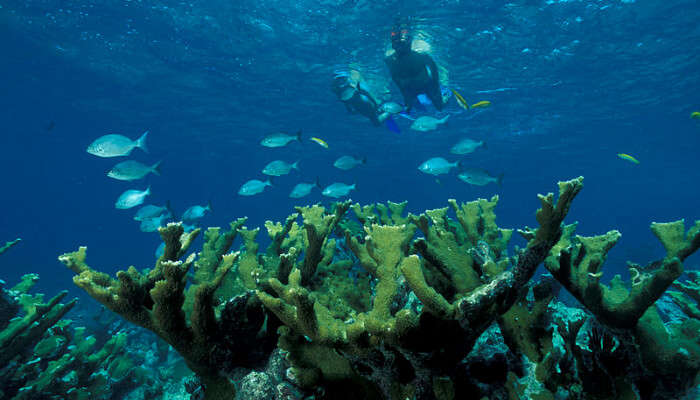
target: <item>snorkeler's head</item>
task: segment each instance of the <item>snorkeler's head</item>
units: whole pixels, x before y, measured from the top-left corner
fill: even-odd
[[[409,52],[411,48],[412,38],[411,32],[408,27],[404,24],[396,24],[392,30],[391,34],[391,38],[392,48],[399,54],[403,54]]]

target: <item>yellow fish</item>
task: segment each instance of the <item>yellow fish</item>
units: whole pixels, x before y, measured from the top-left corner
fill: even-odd
[[[451,90],[455,97],[460,107],[461,107],[466,110],[469,110],[469,105],[460,93],[453,89],[451,89]]]
[[[638,164],[640,163],[636,158],[630,155],[623,153],[618,153],[617,156],[622,159],[629,161],[633,163]]]
[[[325,148],[326,148],[330,147],[328,145],[324,140],[317,137],[314,137],[310,138],[310,140],[316,143]]]
[[[692,112],[690,116],[693,119],[700,119],[700,112],[696,111],[697,112]]]
[[[490,101],[479,101],[471,106],[471,108],[483,108],[488,107],[492,104],[491,103]]]

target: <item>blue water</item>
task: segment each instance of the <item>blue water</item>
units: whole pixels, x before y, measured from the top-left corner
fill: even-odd
[[[556,181],[584,175],[586,186],[574,204],[568,222],[579,221],[579,234],[591,235],[617,229],[624,234],[606,266],[607,274],[623,272],[626,259],[644,263],[664,254],[648,228],[649,222],[700,219],[699,121],[690,119],[691,112],[700,110],[700,5],[695,0],[651,1],[526,1],[506,2],[414,1],[409,2],[327,1],[35,1],[1,1],[0,6],[0,185],[0,241],[21,237],[24,241],[1,257],[2,279],[13,283],[24,273],[39,272],[43,292],[72,288],[71,273],[56,260],[58,255],[87,244],[89,265],[104,271],[152,266],[159,235],[140,232],[132,210],[116,210],[113,203],[123,190],[153,188],[148,203],[161,204],[169,199],[178,213],[191,205],[211,202],[215,210],[202,221],[205,226],[221,226],[236,218],[248,215],[248,227],[261,226],[265,220],[281,221],[295,206],[330,201],[317,191],[301,200],[287,198],[294,184],[319,178],[324,185],[335,181],[358,184],[350,198],[361,203],[407,200],[411,212],[446,206],[448,197],[464,201],[499,195],[498,222],[502,227],[536,226],[537,193],[556,191]],[[460,110],[453,98],[448,104],[449,124],[427,134],[409,130],[410,121],[398,117],[399,135],[348,112],[329,89],[335,71],[353,66],[375,81],[390,80],[383,58],[395,16],[413,16],[436,61],[448,72],[449,87],[459,90],[469,101],[490,100],[493,106],[476,114]],[[134,139],[149,129],[149,155],[135,149],[130,158],[149,163],[162,160],[162,175],[131,183],[109,179],[104,173],[122,159],[100,159],[85,152],[88,143],[107,133],[121,133]],[[418,164],[435,155],[457,160],[447,150],[462,137],[485,140],[489,148],[461,158],[465,165],[504,174],[503,185],[471,186],[456,179],[455,173],[436,179],[417,170]],[[275,180],[275,186],[255,197],[237,196],[238,187],[250,178],[262,178],[262,167],[272,160],[300,161],[300,171]],[[259,146],[261,137],[278,129],[293,132],[302,128],[304,140],[276,150]],[[332,168],[333,160],[344,154],[367,156],[367,164],[347,172]],[[629,153],[642,161],[638,166],[618,158],[616,153]],[[307,139],[317,135],[330,145],[326,150]],[[402,101],[397,88],[388,84],[393,101]],[[698,265],[697,256],[685,264]]]

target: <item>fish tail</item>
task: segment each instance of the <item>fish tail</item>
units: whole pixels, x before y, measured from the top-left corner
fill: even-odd
[[[487,145],[485,141],[482,141],[482,145],[483,149],[487,150],[488,149]]]
[[[292,164],[291,168],[294,169],[299,170],[298,165],[298,163],[301,161],[299,160],[298,160]]]
[[[144,152],[148,153],[149,152],[146,144],[146,139],[149,132],[147,129],[137,140],[136,143],[136,147],[137,147],[141,148]]]
[[[161,165],[162,161],[157,161],[151,168],[151,172],[158,176],[162,175],[161,174],[160,167],[160,163]]]
[[[361,164],[366,164],[367,160],[366,156],[362,156],[364,157],[361,157]]]
[[[145,191],[145,195],[150,195],[151,193],[151,186],[149,185]]]
[[[449,114],[447,115],[439,121],[441,122],[439,123],[446,123],[448,120],[450,116]]]
[[[502,172],[497,178],[497,181],[496,182],[499,187],[503,184],[502,183],[504,175]]]
[[[302,142],[301,135],[302,135],[302,131],[301,129],[296,132],[296,140],[300,142]]]
[[[213,209],[212,210],[211,200],[209,200],[207,204],[206,209],[211,212]]]
[[[165,207],[168,212],[173,215],[175,215],[173,211],[172,210],[170,200],[167,200],[164,207]]]
[[[320,183],[319,177],[316,177],[315,183],[316,184],[314,185],[320,189],[322,189],[322,187]]]

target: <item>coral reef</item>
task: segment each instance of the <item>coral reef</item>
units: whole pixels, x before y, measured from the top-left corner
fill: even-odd
[[[562,224],[575,197],[583,187],[582,178],[559,183],[559,196],[540,195],[541,208],[535,214],[539,227],[519,230],[528,245],[508,255],[513,230],[497,227],[495,209],[499,197],[462,203],[450,199],[447,207],[418,214],[405,214],[406,202],[363,206],[347,202],[300,207],[282,222],[265,222],[268,246],[261,251],[258,236],[261,230],[244,227],[245,219],[235,220],[228,229],[210,228],[205,232],[202,251],[185,256],[199,230],[187,234],[177,222],[160,229],[166,250],[152,269],[140,272],[134,267],[117,273],[116,279],[94,270],[85,263],[86,248],[59,257],[76,275],[73,281],[110,310],[155,333],[177,351],[200,379],[187,384],[191,398],[234,399],[234,376],[241,378],[241,398],[301,398],[304,392],[326,398],[415,399],[497,398],[578,399],[681,397],[698,378],[697,275],[690,275],[695,282],[673,284],[678,291],[668,293],[688,315],[681,321],[665,324],[653,305],[683,272],[682,262],[700,247],[700,221],[686,233],[682,222],[651,225],[667,251],[667,257],[643,267],[631,266],[632,282],[628,286],[617,276],[608,286],[599,280],[607,253],[621,236],[617,231],[594,237],[574,236],[575,225]],[[561,287],[571,293],[591,314],[565,306],[555,300]],[[537,267],[543,264],[552,275],[533,280]]]
[[[154,332],[181,354],[189,366],[200,378],[206,389],[206,399],[233,398],[236,389],[231,381],[220,373],[222,369],[216,361],[224,358],[244,365],[261,349],[247,345],[253,340],[263,327],[265,319],[254,317],[262,312],[261,305],[254,296],[248,296],[242,300],[234,299],[226,302],[218,317],[215,312],[216,299],[215,294],[222,284],[226,275],[238,259],[240,252],[228,253],[233,234],[226,234],[222,237],[218,232],[208,231],[204,251],[199,255],[197,271],[193,278],[194,282],[187,290],[187,274],[197,257],[193,254],[180,261],[199,232],[199,228],[185,234],[182,225],[170,223],[159,231],[165,243],[165,252],[157,261],[155,267],[142,273],[132,266],[126,271],[118,271],[116,280],[92,269],[85,263],[86,248],[82,247],[76,252],[62,255],[58,258],[75,273],[74,282],[106,307],[132,322]],[[225,340],[228,329],[241,333],[232,341]]]
[[[3,246],[0,246],[0,254],[4,253],[6,251],[11,247],[15,245],[21,241],[20,237],[16,239],[11,241],[6,242]]]
[[[35,273],[24,276],[19,284],[8,290],[2,289],[0,295],[3,300],[0,341],[0,397],[13,400],[32,399],[117,399],[148,380],[147,375],[138,369],[129,357],[122,355],[128,336],[121,331],[96,348],[97,340],[92,336],[86,336],[86,329],[82,327],[73,328],[71,321],[61,319],[76,305],[76,298],[65,304],[60,303],[68,292],[62,292],[47,302],[43,302],[43,294],[33,295],[28,292],[39,278]]]

